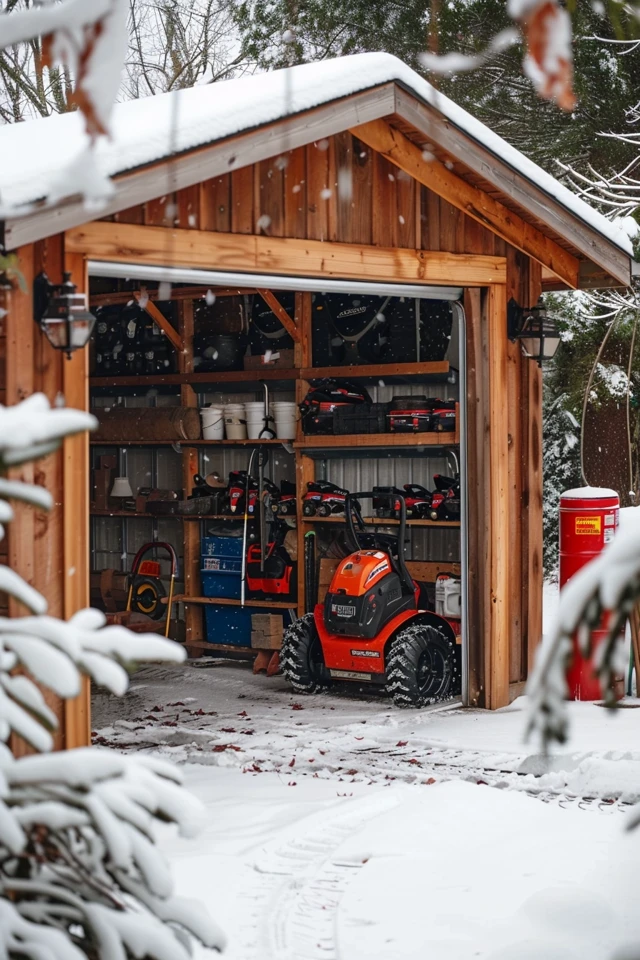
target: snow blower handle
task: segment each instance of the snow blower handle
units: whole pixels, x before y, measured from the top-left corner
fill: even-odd
[[[366,529],[366,524],[361,515],[359,501],[377,499],[388,500],[392,510],[398,502],[400,506],[399,525],[397,539],[385,534],[386,540],[396,539],[397,559],[399,573],[401,578],[409,589],[413,589],[413,580],[408,571],[404,558],[404,547],[406,528],[406,499],[402,494],[395,492],[366,491],[362,492],[348,493],[345,500],[345,509],[349,538],[356,550],[362,549],[360,537]],[[354,514],[360,527],[360,532],[357,531],[354,521]],[[381,526],[379,520],[373,526]]]

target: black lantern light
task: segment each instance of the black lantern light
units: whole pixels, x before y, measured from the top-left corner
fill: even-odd
[[[541,298],[534,307],[526,309],[519,306],[513,298],[508,303],[507,312],[508,336],[510,340],[520,342],[524,355],[537,361],[540,367],[543,362],[553,359],[560,343],[560,335],[556,322],[548,315]]]
[[[71,273],[64,272],[62,284],[52,284],[45,273],[41,272],[34,280],[34,318],[54,348],[65,351],[68,358],[74,350],[87,346],[95,323],[95,317],[87,309],[86,294],[77,292],[77,286],[71,282]]]

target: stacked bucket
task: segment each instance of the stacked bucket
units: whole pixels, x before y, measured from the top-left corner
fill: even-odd
[[[225,438],[231,440],[259,439],[261,434],[266,428],[274,432],[277,438],[286,441],[295,439],[298,410],[295,401],[275,401],[270,404],[268,416],[266,419],[264,401],[228,403],[203,407],[200,411],[202,422],[202,434],[204,439],[213,440],[221,440]]]

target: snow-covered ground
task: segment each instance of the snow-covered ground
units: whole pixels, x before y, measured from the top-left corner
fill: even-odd
[[[187,784],[208,808],[204,834],[188,842],[167,833],[162,843],[173,864],[180,892],[204,900],[229,937],[229,960],[375,960],[491,958],[495,960],[603,960],[625,945],[638,951],[617,954],[616,960],[640,956],[640,920],[635,903],[635,869],[640,856],[640,831],[625,832],[630,803],[640,799],[640,701],[628,701],[615,715],[594,704],[570,704],[572,735],[570,743],[546,762],[536,755],[535,745],[523,743],[525,698],[494,714],[453,706],[401,712],[382,697],[356,696],[348,689],[310,698],[292,696],[282,678],[254,677],[246,664],[201,660],[181,666],[152,666],[138,672],[124,700],[98,693],[94,699],[95,742],[117,749],[153,751],[183,764]],[[552,587],[546,590],[547,613],[554,600]]]

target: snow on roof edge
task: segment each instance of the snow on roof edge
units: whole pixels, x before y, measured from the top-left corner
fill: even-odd
[[[633,257],[632,243],[626,233],[477,119],[446,97],[399,59],[387,53],[365,53],[293,67],[117,104],[114,111],[112,140],[101,140],[97,155],[102,174],[113,177],[137,170],[156,162],[241,135],[289,116],[295,116],[390,82],[396,82],[412,96],[439,112],[455,127],[468,136],[626,254]],[[0,128],[3,163],[0,172],[0,202],[15,194],[15,204],[30,203],[56,192],[56,177],[50,171],[52,151],[60,157],[56,170],[65,164],[72,165],[88,144],[78,113],[52,116]],[[43,149],[43,124],[49,136],[48,149]],[[176,96],[181,108],[175,110]]]

